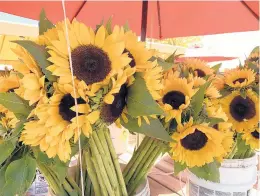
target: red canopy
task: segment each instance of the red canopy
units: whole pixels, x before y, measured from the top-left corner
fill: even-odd
[[[192,1],[174,1],[170,2],[166,1],[151,1],[147,2],[137,1],[66,1],[66,8],[68,19],[76,18],[84,23],[93,27],[103,19],[107,19],[113,14],[113,24],[123,25],[127,20],[131,29],[140,35],[141,33],[141,25],[143,20],[143,33],[145,29],[147,37],[158,38],[163,38],[191,36],[224,33],[259,30],[259,14],[259,1],[222,1],[216,2],[208,1],[202,1],[198,2]],[[55,22],[63,20],[63,13],[61,1],[52,2],[48,1],[43,2],[15,1],[8,2],[0,1],[0,11],[16,15],[34,19],[38,19],[41,9],[44,8],[48,17],[51,21]]]

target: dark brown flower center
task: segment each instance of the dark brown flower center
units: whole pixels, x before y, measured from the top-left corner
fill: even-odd
[[[213,125],[213,128],[217,130],[219,129],[219,125],[218,124],[214,124],[216,125]]]
[[[256,107],[253,101],[248,97],[245,99],[239,95],[240,96],[236,96],[231,102],[229,108],[231,116],[237,121],[241,122],[245,119],[247,119],[247,120],[252,118],[256,115],[256,111],[255,107]]]
[[[205,133],[202,132],[197,129],[195,129],[195,132],[188,135],[182,139],[181,140],[181,144],[185,149],[192,150],[199,150],[203,148],[206,144],[208,140],[208,139]]]
[[[123,53],[128,53],[128,57],[132,59],[130,63],[129,64],[132,68],[136,66],[136,64],[135,60],[133,56],[130,52],[129,50],[125,49],[124,49]]]
[[[254,138],[259,139],[260,139],[260,136],[258,131],[256,129],[253,133],[252,131],[251,134]]]
[[[203,70],[197,69],[193,70],[195,71],[196,74],[197,72],[197,76],[200,77],[205,77],[206,75],[206,74]]]
[[[182,92],[176,91],[170,91],[172,92],[168,92],[165,96],[164,94],[163,101],[164,105],[166,103],[170,105],[175,109],[179,109],[179,107],[183,104],[185,104],[185,96]]]
[[[102,106],[101,113],[101,118],[102,118],[104,122],[108,123],[112,123],[116,121],[121,115],[126,105],[127,89],[127,88],[126,84],[125,84],[121,86],[119,93],[115,94],[114,95],[114,100],[112,104],[105,104]]]
[[[236,82],[242,83],[247,80],[245,79],[247,78],[240,78],[235,80],[234,79],[233,84],[236,84]]]
[[[70,108],[74,106],[75,106],[75,101],[73,97],[69,94],[65,94],[67,95],[64,95],[60,102],[59,107],[59,113],[62,117],[64,120],[69,121],[75,117],[76,117],[76,112],[72,111]],[[81,98],[77,98],[77,104],[82,104],[87,103]],[[81,115],[81,113],[78,114]]]
[[[73,70],[75,75],[79,80],[83,80],[87,84],[92,84],[104,80],[111,70],[111,62],[107,54],[101,49],[95,46],[91,45],[86,45],[88,46],[80,46],[73,50],[71,54],[72,56],[72,62]]]

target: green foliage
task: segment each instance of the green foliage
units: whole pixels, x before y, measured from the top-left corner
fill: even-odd
[[[175,50],[175,52],[168,57],[165,61],[165,62],[174,64],[176,58],[177,58],[182,55],[184,54],[180,54],[176,55],[177,50]]]
[[[204,96],[207,89],[210,86],[211,82],[212,81],[207,81],[204,85],[203,84],[192,98],[191,103],[191,107],[193,110],[193,116],[194,118],[198,117],[199,114],[203,107]]]
[[[107,31],[109,35],[112,34],[112,17],[110,17],[106,24],[106,26],[105,26]]]
[[[57,158],[48,158],[48,156],[44,153],[37,147],[36,147],[32,148],[32,149],[37,162],[45,165],[51,169],[53,171],[55,171],[55,173],[60,182],[63,182],[65,179],[67,173],[68,165],[70,163],[65,163],[61,161],[60,160],[60,159],[56,157]]]
[[[253,63],[249,61],[246,63],[248,64],[248,68],[249,68],[258,73],[259,72],[259,68],[256,66],[258,65]]]
[[[161,140],[169,142],[170,141],[172,141],[171,136],[170,138],[169,134],[164,128],[160,121],[156,118],[149,118],[150,124],[147,124],[143,119],[141,125],[140,127],[139,127],[137,119],[132,117],[128,115],[127,118],[128,118],[128,122],[126,124],[121,118],[121,122],[123,126],[131,132],[134,132],[141,133],[153,138],[157,138]]]
[[[14,145],[12,141],[5,141],[2,143],[0,143],[0,165],[9,157],[10,157],[15,148],[15,143]]]
[[[43,46],[41,46],[31,41],[27,40],[18,40],[13,42],[16,43],[26,49],[32,56],[45,75],[46,78],[50,81],[56,81],[56,76],[52,75],[52,73],[46,69],[47,67],[51,65],[51,63],[47,60],[49,56],[49,55],[46,48]]]
[[[0,168],[0,196],[1,194],[1,189],[2,191],[4,187],[6,182],[5,179],[5,174],[8,164],[6,164]]]
[[[240,94],[245,100],[247,96],[246,93],[246,89],[241,89],[240,92]]]
[[[220,174],[219,173],[219,169],[220,165],[215,161],[200,167],[196,167],[198,166],[191,168],[188,169],[198,177],[203,179],[206,180],[219,183]]]
[[[123,27],[125,32],[129,31],[130,30],[128,22],[126,20],[126,22]]]
[[[157,103],[153,98],[147,88],[145,81],[140,73],[137,73],[135,79],[134,84],[132,84],[129,88],[128,86],[127,106],[128,113],[133,117],[151,115],[155,114],[158,115],[162,115],[163,111]]]
[[[223,122],[225,121],[221,118],[209,118],[208,121],[209,119],[210,126],[212,126],[221,122]]]
[[[35,176],[36,166],[36,161],[31,157],[28,154],[22,158],[12,162],[9,164],[5,172],[5,183],[4,187],[1,191],[1,195],[5,196],[10,195],[23,195],[31,185]]]
[[[170,60],[167,61],[159,57],[157,59],[157,63],[162,67],[164,71],[167,71],[173,68],[174,65],[173,60],[171,63]]]
[[[40,14],[39,27],[39,35],[40,35],[44,34],[47,30],[52,28],[55,27],[52,23],[53,22],[50,22],[46,16],[44,9],[43,8]]]
[[[221,68],[222,64],[223,63],[218,63],[220,64],[217,64],[210,68],[212,69],[216,72],[214,73],[218,73],[220,68]]]
[[[186,169],[187,167],[187,165],[185,164],[181,164],[180,162],[174,161],[174,174],[177,175],[182,171]]]
[[[244,140],[242,139],[241,134],[238,134],[237,136],[236,143],[237,141],[236,146],[236,151],[234,155],[234,158],[239,159],[249,158],[248,157],[248,152],[251,152],[251,150],[250,146],[246,144]]]
[[[13,93],[0,93],[0,104],[2,105],[15,114],[15,116],[19,119],[26,119],[27,117],[30,113],[32,109],[33,108],[29,106],[28,101],[26,101],[18,96],[17,94]]]

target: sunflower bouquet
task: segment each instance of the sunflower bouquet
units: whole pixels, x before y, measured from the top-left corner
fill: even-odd
[[[260,149],[259,142],[259,60],[257,54],[259,57],[259,47],[256,47],[252,52],[246,61],[244,66],[241,65],[233,69],[227,70],[218,78],[217,85],[220,90],[222,96],[219,102],[221,105],[228,118],[228,122],[231,123],[234,134],[234,142],[232,153],[228,158],[241,159],[248,158],[253,156],[255,150]]]
[[[34,179],[36,166],[46,178],[54,195],[116,195],[120,196],[128,195],[123,176],[108,129],[108,125],[115,123],[119,126],[126,124],[134,128],[133,132],[142,132],[152,137],[170,141],[169,136],[155,116],[164,114],[156,100],[160,99],[159,92],[162,87],[161,81],[163,69],[168,66],[160,66],[156,59],[152,58],[154,52],[145,48],[145,44],[138,41],[138,37],[125,25],[124,27],[116,26],[112,29],[110,20],[105,24],[98,24],[95,30],[75,20],[71,22],[66,20],[54,25],[46,17],[42,11],[39,23],[39,36],[35,39],[27,39],[16,41],[17,46],[13,51],[17,56],[19,60],[12,65],[13,69],[10,75],[4,76],[1,85],[0,101],[2,114],[1,119],[1,143],[2,147],[0,175],[1,179],[0,185],[1,194],[8,195],[24,194]],[[79,167],[74,178],[67,174],[70,161],[75,154],[79,156]],[[153,130],[143,129],[142,125],[155,128]],[[155,130],[156,126],[160,128],[158,134]]]
[[[130,161],[127,165],[123,172],[128,193],[132,196],[136,189],[142,182],[147,175],[157,158],[166,152],[170,153],[174,161],[174,171],[176,175],[181,171],[187,168],[198,176],[207,180],[215,181],[219,181],[219,174],[218,167],[225,156],[230,153],[233,142],[233,134],[230,130],[231,124],[227,122],[227,117],[218,103],[218,99],[222,96],[218,90],[214,85],[215,81],[215,76],[220,66],[219,64],[211,68],[203,61],[194,58],[187,59],[182,63],[175,63],[170,69],[164,70],[162,81],[163,86],[159,92],[159,98],[157,101],[164,113],[155,117],[160,121],[160,126],[163,126],[169,136],[171,136],[171,140],[160,140],[147,136],[143,140],[140,145],[135,151]],[[175,61],[173,54],[170,59],[166,59],[164,63]],[[131,130],[131,127],[126,122],[124,126]],[[156,132],[159,132],[159,127]]]

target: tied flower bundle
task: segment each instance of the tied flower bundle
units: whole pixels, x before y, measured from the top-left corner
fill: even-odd
[[[222,107],[228,118],[228,122],[231,123],[231,128],[234,134],[234,144],[232,148],[232,153],[226,158],[233,159],[243,159],[251,157],[255,154],[255,150],[260,150],[259,121],[259,47],[256,47],[251,53],[245,62],[245,64],[237,67],[233,69],[229,69],[225,70],[223,74],[218,76],[216,82],[216,87],[219,89],[222,96],[219,103]]]
[[[36,166],[44,174],[54,195],[115,195],[119,196],[128,195],[124,180],[108,129],[108,125],[115,123],[120,127],[126,123],[135,127],[135,132],[142,132],[142,125],[146,125],[151,127],[161,122],[154,116],[164,114],[162,110],[156,101],[160,98],[158,93],[162,87],[161,80],[164,67],[158,65],[157,60],[152,58],[153,52],[145,48],[145,43],[139,42],[137,36],[126,26],[122,27],[116,26],[111,28],[111,19],[105,24],[99,24],[95,30],[75,20],[71,22],[67,20],[53,25],[46,17],[43,10],[40,17],[39,28],[39,36],[33,40],[23,40],[15,41],[18,47],[13,50],[19,60],[12,65],[14,70],[8,75],[2,76],[0,99],[1,121],[0,189],[1,195],[23,195],[30,186],[35,176]],[[79,167],[74,178],[67,173],[71,158],[79,152]],[[147,129],[144,133],[152,137],[171,140],[161,125],[161,134]]]
[[[164,134],[161,130],[165,129],[168,135],[171,136],[171,140],[162,141],[151,137],[147,135],[135,152],[123,172],[127,189],[129,194],[133,195],[138,186],[141,184],[156,160],[162,153],[169,152],[174,161],[174,171],[176,175],[187,167],[192,172],[199,177],[216,182],[219,181],[219,166],[223,159],[231,152],[233,143],[233,134],[231,131],[231,124],[227,122],[227,117],[218,101],[221,95],[217,88],[214,85],[215,77],[221,64],[219,64],[211,68],[205,62],[198,59],[188,59],[181,63],[176,63],[173,68],[165,71],[162,81],[163,86],[159,93],[160,97],[157,101],[164,113],[155,117],[160,121],[160,125],[150,127],[140,126],[144,129],[152,129],[156,127],[158,134]],[[174,54],[163,63],[169,62],[169,60],[174,61]],[[134,130],[126,123],[123,125],[130,130]],[[158,129],[161,125],[164,129]]]

